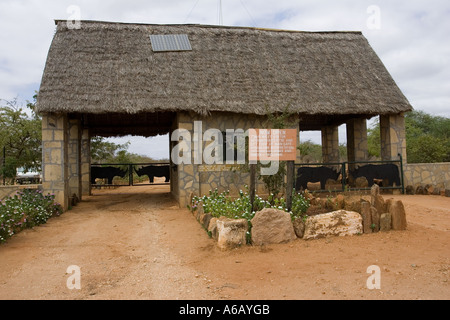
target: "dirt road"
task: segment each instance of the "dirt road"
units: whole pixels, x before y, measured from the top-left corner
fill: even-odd
[[[288,244],[257,247],[248,246],[230,251],[221,251],[187,210],[178,208],[170,197],[167,186],[149,187],[142,186],[99,191],[62,216],[52,219],[45,225],[24,231],[0,246],[0,299],[396,299],[450,299],[450,198],[435,196],[394,196],[404,201],[407,213],[408,230],[348,237],[332,238],[311,241],[297,240]],[[381,289],[369,290],[366,285],[368,277],[367,268],[372,265],[380,266]],[[73,265],[79,266],[81,271],[81,290],[69,290],[67,268]]]

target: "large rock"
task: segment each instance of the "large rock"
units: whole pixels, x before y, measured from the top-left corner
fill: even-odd
[[[373,200],[376,196],[380,194],[380,189],[378,185],[376,184],[374,184],[371,188],[370,192],[372,200],[373,202]],[[373,206],[373,203],[372,204]]]
[[[387,206],[387,210],[391,215],[392,222],[391,226],[393,230],[406,230],[407,226],[406,214],[405,211],[404,206],[401,200],[389,199],[386,202]]]
[[[363,230],[364,233],[371,233],[374,231],[372,227],[372,221],[371,206],[369,202],[365,201],[361,201],[361,211],[360,213],[362,218]]]
[[[415,193],[415,194],[419,195],[423,195],[424,194],[424,190],[423,186],[419,185],[420,186],[417,186]]]
[[[391,229],[391,222],[392,220],[391,213],[387,212],[386,213],[382,213],[380,216],[380,231],[384,232],[386,231],[390,231]]]
[[[376,208],[379,214],[386,212],[386,206],[385,202],[383,198],[380,194],[380,189],[378,185],[374,184],[371,189],[371,205]]]
[[[441,191],[442,190],[438,187],[435,187],[432,194],[435,195],[440,195]]]
[[[372,231],[374,232],[378,232],[380,229],[380,214],[376,208],[372,206],[371,205],[370,211],[371,210],[372,227],[373,227]]]
[[[205,229],[208,229],[211,218],[212,220],[212,215],[209,213],[205,214],[201,217],[201,218],[199,222],[202,224]]]
[[[360,212],[361,210],[361,202],[359,199],[357,200],[349,198],[344,200],[344,210],[349,211]]]
[[[291,219],[290,214],[284,211],[270,208],[265,208],[255,214],[254,218],[251,220],[252,228],[252,243],[258,245],[284,243],[296,239],[296,235],[294,229]]]
[[[307,240],[312,239],[316,239],[331,236],[342,236],[359,234],[363,234],[362,217],[358,212],[351,211],[339,210],[332,212],[313,216],[308,218],[305,223],[305,229],[303,239]]]
[[[231,219],[222,217],[216,221],[218,240],[217,240],[219,248],[224,249],[232,249],[246,244],[246,234],[248,230],[248,223],[246,219]]]
[[[213,218],[210,219],[209,224],[207,229],[212,238],[217,241],[218,240],[218,236],[217,225],[218,218],[213,217]]]
[[[297,237],[299,238],[303,238],[305,227],[305,222],[301,216],[300,218],[296,218],[293,223],[294,230]]]
[[[434,186],[430,184],[426,184],[424,188],[424,194],[427,195],[432,195],[434,191]]]
[[[205,214],[204,209],[202,204],[199,204],[197,208],[197,210],[193,211],[193,214],[198,221],[199,221],[201,216]]]
[[[368,188],[369,184],[367,178],[365,177],[359,177],[355,179],[355,187],[358,188]]]
[[[406,188],[406,194],[409,195],[413,195],[415,194],[414,187],[411,185],[407,185]]]
[[[340,194],[338,194],[335,199],[336,205],[338,210],[339,209],[344,209],[345,205],[345,199],[344,195]]]

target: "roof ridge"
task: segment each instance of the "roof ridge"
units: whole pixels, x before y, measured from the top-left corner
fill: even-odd
[[[269,28],[257,27],[235,26],[223,26],[219,25],[197,24],[158,24],[146,23],[124,22],[103,21],[99,20],[80,20],[81,23],[89,23],[96,24],[94,23],[103,24],[131,25],[146,26],[156,26],[165,27],[163,26],[172,27],[195,27],[206,28],[229,29],[238,29],[255,30],[275,32],[301,33],[329,34],[338,33],[358,34],[362,34],[362,31],[343,30],[341,31],[309,31],[295,30],[283,29]],[[61,22],[67,22],[67,19],[54,19],[56,25]]]
[[[38,112],[71,112],[104,114],[112,112],[123,113],[190,111],[205,115],[214,111],[265,115],[267,111],[280,112],[289,104],[295,112],[308,115],[363,115],[392,114],[412,110],[411,106],[365,37],[361,34],[334,31],[325,33],[293,31],[289,33],[271,29],[213,26],[196,24],[160,25],[82,20],[81,31],[69,30],[71,20],[56,20],[57,30],[50,48],[39,91],[37,106]],[[155,52],[150,39],[151,34],[188,34],[193,50],[185,52]]]

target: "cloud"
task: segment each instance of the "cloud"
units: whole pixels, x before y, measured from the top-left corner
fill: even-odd
[[[117,138],[109,138],[107,140],[117,144],[124,144],[128,142],[132,142],[128,149],[128,152],[140,155],[146,155],[151,157],[155,160],[168,159],[170,158],[169,141],[169,135],[162,135],[164,136],[159,136],[147,138],[141,137],[135,137],[129,136]]]
[[[23,95],[23,90],[34,92],[39,86],[45,64],[47,54],[51,41],[53,35],[54,25],[49,12],[35,1],[17,1],[3,0],[0,4],[0,42],[2,49],[0,52],[0,98],[7,99]],[[24,98],[31,100],[32,95]],[[35,86],[34,90],[29,89],[30,86]]]
[[[450,117],[450,59],[450,41],[448,32],[450,28],[450,3],[443,1],[431,1],[425,4],[419,1],[405,2],[400,6],[394,1],[382,3],[381,7],[381,30],[370,32],[365,34],[398,85],[415,109],[425,111],[432,114]]]

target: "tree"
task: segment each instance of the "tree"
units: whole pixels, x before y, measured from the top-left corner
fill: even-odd
[[[33,97],[33,102],[27,101],[25,110],[19,103],[17,98],[10,101],[6,100],[0,100],[0,174],[3,178],[14,179],[18,168],[23,168],[25,172],[34,171],[41,172],[42,160],[42,119],[35,111],[37,92]],[[129,153],[126,151],[130,143],[120,144],[109,142],[100,137],[95,137],[91,139],[91,158],[93,162],[101,163],[116,162],[148,162],[153,159],[147,157]],[[3,158],[3,150],[5,150],[6,156]]]
[[[303,162],[308,163],[319,163],[323,162],[322,150],[322,146],[311,141],[312,140],[308,140],[304,142],[301,142],[297,148],[300,152],[301,157]],[[347,145],[344,143],[340,143],[338,148],[339,150],[339,158],[341,162],[347,161]]]
[[[171,161],[168,159],[154,160],[153,158],[143,155],[128,152],[127,150],[130,144],[129,141],[123,144],[117,144],[112,142],[106,141],[106,139],[102,137],[93,137],[91,140],[91,159],[93,163],[103,164],[108,163],[134,164],[141,163],[150,163],[154,162],[165,163]]]
[[[118,144],[111,142],[105,140],[105,138],[99,137],[93,137],[91,140],[91,158],[92,162],[97,163],[110,163],[116,161],[114,160],[121,151],[126,151],[131,143],[129,142],[122,144]]]
[[[378,120],[372,125],[372,127],[368,129],[367,137],[368,141],[368,152],[369,158],[373,157],[378,158],[380,158],[381,154],[381,143],[380,138],[381,140],[380,129],[380,124]]]
[[[405,120],[408,125],[410,130],[412,126],[418,129],[423,133],[428,134],[441,139],[450,139],[450,118],[447,118],[439,116],[433,116],[422,111],[414,111],[407,114],[406,113]]]
[[[318,163],[322,162],[322,149],[321,145],[315,143],[310,140],[308,140],[304,142],[301,142],[297,148],[299,149],[302,160],[302,162],[307,162]]]
[[[448,148],[446,148],[445,143],[442,139],[434,136],[430,134],[425,134],[414,138],[410,138],[407,142],[407,147],[408,163],[426,163],[441,162],[445,162],[445,159],[448,159]]]
[[[414,111],[406,114],[405,119],[407,147],[408,163],[422,163],[445,162],[450,161],[450,118],[448,118],[437,116],[433,116],[422,111]]]
[[[10,178],[15,178],[17,168],[24,168],[25,172],[30,171],[41,171],[42,155],[41,142],[42,138],[41,131],[41,118],[36,114],[34,109],[37,96],[35,94],[33,102],[27,102],[27,108],[30,110],[28,115],[20,105],[17,98],[10,101],[3,100],[3,105],[0,106],[0,149],[5,148],[6,157],[5,162],[6,166],[2,166],[2,176]]]
[[[405,115],[405,123],[407,150],[408,163],[425,163],[446,162],[450,161],[450,118],[437,116],[433,116],[422,111],[413,111]],[[380,125],[378,121],[368,131],[368,147],[370,156],[380,157]]]

